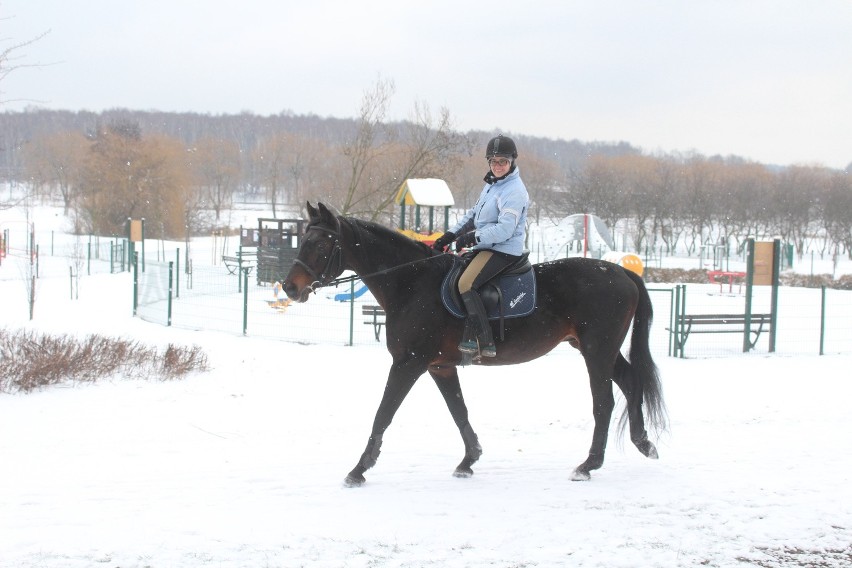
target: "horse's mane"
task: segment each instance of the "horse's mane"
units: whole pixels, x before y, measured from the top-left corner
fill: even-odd
[[[341,216],[340,218],[352,225],[358,227],[359,232],[369,234],[380,241],[389,242],[393,247],[411,249],[413,253],[426,257],[432,256],[439,253],[430,247],[422,242],[411,238],[396,229],[392,229],[376,222],[359,219],[352,217],[345,217]]]

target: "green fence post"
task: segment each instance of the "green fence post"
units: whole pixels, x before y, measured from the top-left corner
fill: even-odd
[[[138,261],[134,256],[133,269],[133,314],[134,318],[137,314],[138,304]]]
[[[243,281],[243,336],[247,335],[247,324],[248,288],[248,280],[249,268],[244,268],[246,269],[241,269]]]
[[[824,342],[825,338],[826,316],[826,292],[827,288],[824,284],[821,288],[821,306],[820,329],[819,352],[820,355],[824,355]]]
[[[145,272],[145,220],[143,217],[141,220],[141,238],[142,260],[142,271]]]
[[[176,258],[175,263],[176,269],[175,273],[176,281],[176,298],[180,298],[180,267],[179,269],[180,261],[180,256],[179,249],[176,249]]]
[[[685,315],[686,295],[686,285],[680,285],[680,291],[678,303],[678,307],[676,311],[677,315],[677,321],[674,327],[677,330],[676,335],[676,350],[680,358],[685,358],[685,347],[683,344],[683,323],[680,316]]]
[[[172,312],[173,290],[173,277],[174,263],[170,260],[168,267],[168,307],[167,322],[167,326],[171,326],[172,322]]]
[[[770,321],[769,338],[769,353],[775,352],[777,329],[777,316],[780,274],[781,244],[780,239],[773,239],[773,259],[771,293]]]
[[[669,339],[670,347],[669,356],[679,357],[679,344],[678,329],[681,289],[681,285],[677,284],[674,289],[674,297],[672,301],[671,314],[671,319]]]
[[[355,297],[354,288],[354,281],[350,281],[350,314],[349,337],[349,346],[354,346],[354,301]]]
[[[673,330],[676,323],[675,314],[676,307],[675,302],[676,295],[675,294],[675,290],[671,288],[670,293],[670,322],[669,329]],[[673,340],[673,332],[670,332],[669,336],[668,355],[673,357],[675,343]]]
[[[754,269],[755,239],[749,238],[747,244],[747,260],[746,290],[744,318],[743,352],[747,352],[751,349],[750,338],[751,319],[752,309],[752,301]]]

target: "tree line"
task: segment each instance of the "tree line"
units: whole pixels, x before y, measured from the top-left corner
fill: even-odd
[[[307,201],[322,200],[346,214],[394,225],[399,212],[393,197],[407,178],[437,177],[448,181],[459,209],[469,207],[478,196],[486,169],[482,148],[494,132],[457,132],[447,108],[434,112],[427,105],[415,104],[407,121],[389,122],[386,115],[394,91],[393,82],[381,81],[365,93],[355,119],[333,119],[284,113],[266,118],[250,114],[218,116],[117,110],[100,113],[37,110],[0,114],[0,179],[26,184],[34,198],[40,195],[60,199],[81,233],[124,234],[126,219],[145,217],[147,234],[173,239],[227,225],[225,217],[237,197],[269,205],[274,215],[291,214]],[[801,253],[815,248],[821,254],[852,254],[852,164],[844,171],[809,165],[779,167],[728,157],[687,154],[648,155],[624,142],[608,144],[546,139],[505,132],[516,139],[520,154],[518,162],[531,197],[530,222],[552,223],[569,214],[581,212],[598,214],[610,227],[626,226],[635,251],[653,248],[694,250],[707,242],[741,245],[746,238],[780,237]],[[0,206],[13,204],[12,195],[0,197]]]

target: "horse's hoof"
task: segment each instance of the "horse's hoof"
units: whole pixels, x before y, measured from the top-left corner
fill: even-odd
[[[453,471],[453,476],[457,478],[469,478],[473,476],[473,470],[469,468],[456,468],[454,472]]]
[[[643,440],[637,444],[636,443],[637,447],[642,454],[651,459],[658,459],[659,457],[657,450],[653,443],[647,440]]]
[[[360,487],[365,483],[366,479],[362,476],[358,475],[348,474],[344,481],[344,486],[349,488]]]
[[[571,481],[589,481],[591,478],[590,473],[579,469],[575,469],[571,476]]]

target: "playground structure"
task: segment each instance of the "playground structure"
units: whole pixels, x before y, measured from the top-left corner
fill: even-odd
[[[443,234],[449,228],[449,209],[455,204],[454,199],[448,185],[444,180],[432,178],[425,178],[421,179],[411,178],[406,180],[400,187],[394,200],[400,207],[400,215],[399,230],[410,238],[430,244]],[[443,213],[443,228],[441,232],[436,231],[436,213]],[[427,211],[428,229],[423,228],[423,208]],[[413,209],[413,221],[410,228],[406,228],[407,220],[412,218]]]
[[[586,213],[568,215],[555,226],[542,229],[542,242],[546,260],[576,256],[601,258],[606,254],[615,250],[615,245],[608,227],[598,216]]]
[[[254,250],[256,261],[256,276],[258,284],[272,284],[282,279],[289,269],[295,258],[306,223],[303,219],[258,218],[258,228],[254,230],[241,229],[240,248],[236,257],[241,264]]]
[[[624,267],[640,276],[644,274],[644,264],[638,255],[631,253],[616,251],[614,241],[608,228],[601,218],[592,214],[585,213],[570,215],[564,218],[555,226],[542,230],[542,242],[545,260],[554,260],[558,258],[573,257],[592,257],[602,259]]]

